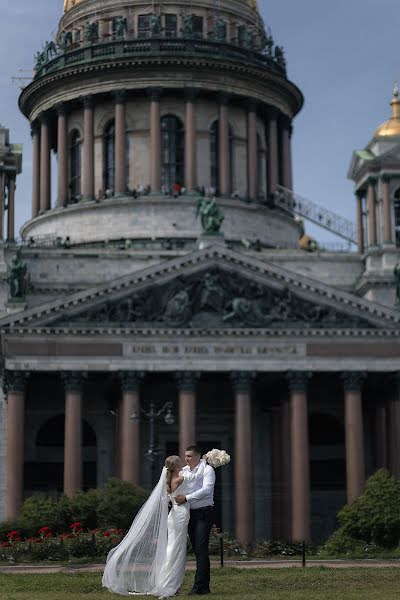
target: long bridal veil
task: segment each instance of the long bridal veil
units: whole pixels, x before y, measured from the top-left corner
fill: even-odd
[[[157,584],[165,559],[167,543],[168,496],[166,486],[166,476],[167,470],[164,466],[159,481],[147,501],[142,507],[135,518],[127,534],[117,547],[109,552],[105,569],[102,580],[102,585],[113,592],[125,595],[132,594],[152,594],[157,595]]]

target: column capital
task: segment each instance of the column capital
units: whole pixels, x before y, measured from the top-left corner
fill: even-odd
[[[257,100],[252,98],[248,98],[250,99],[247,99],[246,104],[247,112],[250,113],[256,113],[260,105],[260,102]]]
[[[87,378],[87,373],[78,371],[66,371],[61,373],[61,376],[65,391],[68,392],[76,392],[78,393],[82,391],[83,385]]]
[[[368,176],[367,182],[368,186],[375,186],[377,184],[378,178],[375,176],[370,176],[369,178]]]
[[[288,130],[291,135],[292,127],[292,119],[288,116],[285,114],[281,114],[279,118],[280,123],[282,124],[284,128]]]
[[[381,179],[382,183],[389,183],[391,179],[391,176],[388,174],[385,173],[381,175]]]
[[[232,383],[233,388],[236,393],[250,393],[251,391],[252,384],[255,378],[255,372],[239,371],[234,371],[230,373],[230,379]]]
[[[175,378],[179,392],[194,392],[196,388],[197,383],[200,378],[201,373],[199,372],[186,371],[182,371],[175,374]]]
[[[311,373],[309,372],[295,371],[291,371],[286,373],[286,377],[288,384],[290,392],[306,393],[307,389],[308,382],[311,377]]]
[[[163,92],[163,88],[159,86],[150,86],[152,87],[148,87],[146,91],[151,101],[156,102],[160,101],[161,96]]]
[[[67,115],[68,109],[67,104],[64,102],[60,102],[54,106],[57,116],[65,116]]]
[[[200,89],[193,87],[185,87],[184,90],[184,98],[185,102],[189,102],[193,103],[198,97],[200,93]]]
[[[117,90],[112,92],[112,95],[116,104],[123,104],[126,102],[127,96],[127,92],[124,88],[123,90]]]
[[[361,199],[365,197],[366,192],[365,189],[364,189],[360,188],[362,189],[357,189],[354,191],[354,195],[357,199]]]
[[[225,106],[229,104],[231,100],[232,96],[232,95],[226,92],[219,92],[217,95],[218,103]]]
[[[35,121],[30,124],[31,128],[31,137],[40,133],[40,122],[36,121]]]
[[[48,127],[49,126],[50,118],[50,114],[47,110],[46,112],[42,112],[38,117],[40,124],[42,127],[43,125]]]
[[[25,392],[26,388],[29,377],[29,372],[23,371],[15,371],[5,370],[2,372],[3,384],[3,391],[6,397],[8,393],[17,392]]]
[[[88,94],[90,95],[82,96],[81,99],[82,103],[85,109],[93,108],[94,104],[94,97],[92,94]]]
[[[271,106],[268,106],[267,109],[267,116],[268,120],[273,120],[277,121],[279,118],[281,114],[279,110],[275,107]]]
[[[145,376],[145,372],[141,371],[122,371],[118,373],[121,386],[123,392],[136,392],[138,391],[143,380]]]
[[[345,391],[354,391],[354,392],[362,390],[363,384],[366,378],[366,372],[341,372],[341,377]]]

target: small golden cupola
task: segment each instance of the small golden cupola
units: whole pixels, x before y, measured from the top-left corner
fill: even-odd
[[[381,125],[377,130],[373,138],[382,137],[386,138],[391,137],[400,137],[400,106],[399,87],[397,81],[395,84],[392,101],[391,100],[392,114],[391,118]]]

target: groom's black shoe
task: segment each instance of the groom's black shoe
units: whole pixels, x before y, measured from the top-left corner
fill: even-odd
[[[200,595],[201,593],[201,592],[194,588],[188,592],[188,594],[189,596],[194,595]]]

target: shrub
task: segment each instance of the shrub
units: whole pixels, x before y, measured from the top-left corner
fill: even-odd
[[[30,535],[36,533],[39,528],[43,526],[48,526],[53,530],[59,530],[60,526],[59,520],[59,516],[57,508],[57,502],[50,498],[43,495],[35,495],[26,499],[23,504],[21,511],[21,518],[25,523]]]
[[[123,529],[128,529],[137,513],[148,497],[148,493],[142,488],[134,485],[129,482],[123,481],[116,478],[111,478],[106,484],[104,488],[98,490],[99,498],[99,502],[97,508],[97,527]]]
[[[257,540],[253,550],[252,555],[257,558],[261,558],[273,556],[280,556],[284,557],[293,556],[301,556],[302,552],[302,543],[291,542],[279,540]],[[306,544],[306,554],[312,554],[312,549],[310,544]]]
[[[69,515],[68,524],[72,521],[77,521],[81,523],[84,528],[93,529],[98,526],[98,510],[101,494],[101,490],[95,489],[91,489],[86,492],[79,492],[69,499],[70,517]]]
[[[399,543],[400,537],[400,481],[389,474],[386,470],[382,469],[369,478],[366,484],[364,493],[350,504],[344,507],[338,514],[338,519],[342,529],[344,538],[349,538],[375,544],[387,548],[395,547]]]

